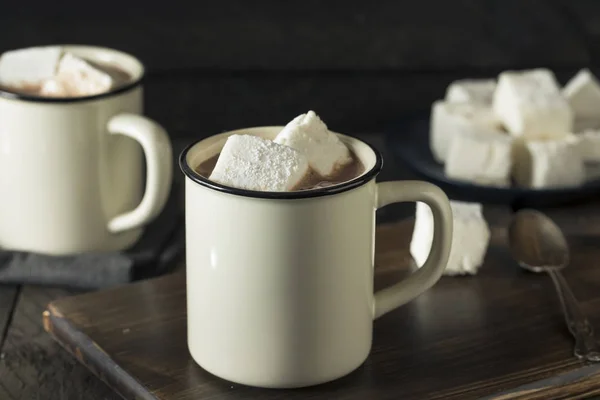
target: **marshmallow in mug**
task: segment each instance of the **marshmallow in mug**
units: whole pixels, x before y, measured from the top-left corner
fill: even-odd
[[[36,47],[5,52],[0,58],[0,84],[14,88],[32,86],[39,86],[41,95],[51,97],[84,96],[94,95],[107,92],[113,87],[113,80],[110,75],[82,59],[70,53],[65,53],[61,47],[55,46]]]
[[[307,157],[310,166],[312,170],[322,177],[329,177],[335,174],[338,169],[351,162],[352,160],[349,150],[335,134],[329,131],[325,123],[318,117],[314,111],[309,111],[308,113],[300,115],[287,124],[274,140],[277,143],[291,147],[299,151]]]
[[[99,94],[109,91],[113,85],[113,80],[111,76],[105,72],[96,68],[86,61],[67,52],[62,58],[59,64],[55,77],[44,82],[41,91],[42,95],[51,96],[83,96]]]
[[[249,190],[278,192],[294,190],[310,172],[306,157],[294,149],[257,136],[247,135],[232,135],[227,139],[209,179],[218,183],[229,186]]]
[[[46,47],[35,47],[4,52],[0,57],[0,84],[13,87],[34,85],[38,85],[46,80],[54,77],[63,52],[61,48],[57,46],[50,46]]]
[[[330,132],[322,121],[312,110],[297,117],[284,127],[273,141],[249,135],[233,135],[228,138],[209,177],[212,181],[233,187],[250,190],[279,192],[296,190],[314,173],[323,178],[333,177],[340,168],[352,162],[350,151],[342,141],[334,133]]]

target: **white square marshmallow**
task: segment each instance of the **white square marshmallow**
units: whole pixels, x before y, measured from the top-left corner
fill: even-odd
[[[577,141],[578,146],[580,155],[584,162],[595,163],[600,162],[600,130],[587,130],[583,132],[575,135],[574,135]]]
[[[513,149],[514,161],[513,175],[517,184],[521,186],[537,189],[579,186],[585,182],[586,174],[577,139],[571,134],[565,138],[557,140],[524,141],[520,140],[515,140]]]
[[[447,102],[470,103],[474,103],[487,106],[491,106],[494,92],[496,88],[496,79],[465,79],[456,81],[450,84],[447,89],[445,99]]]
[[[72,96],[87,96],[94,95],[106,92],[112,88],[113,80],[111,76],[103,71],[96,68],[88,62],[67,52],[60,61],[55,79],[57,81],[56,86],[62,86],[62,90],[67,92]]]
[[[342,141],[334,133],[330,132],[325,124],[312,110],[307,113],[300,115],[287,124],[277,136],[274,141],[279,144],[285,145],[294,148],[306,156],[310,166],[316,173],[322,177],[326,177],[334,175],[336,170],[352,161],[350,153],[348,149]]]
[[[430,127],[430,147],[435,159],[441,163],[446,161],[451,142],[457,135],[482,135],[480,136],[500,134],[501,130],[499,122],[489,107],[468,103],[449,103],[441,100],[434,102],[432,107]]]
[[[48,46],[46,47],[35,47],[5,52],[0,57],[0,83],[6,86],[15,87],[33,85],[40,85],[44,80],[52,78],[55,74],[62,54],[62,49],[57,46]]]
[[[504,72],[499,75],[497,88],[494,95],[493,104],[494,111],[508,131],[515,136],[522,136],[528,139],[537,139],[560,138],[573,129],[573,116],[569,105],[562,95],[553,73],[545,68],[518,72],[512,71]]]
[[[453,217],[453,236],[450,254],[444,275],[474,275],[483,263],[490,238],[490,230],[483,216],[481,204],[450,201]],[[417,202],[415,224],[410,245],[410,252],[418,267],[422,267],[431,249],[433,238],[433,218],[431,210],[425,203]]]
[[[259,137],[248,135],[232,135],[227,139],[209,179],[215,182],[232,187],[250,190],[261,191],[281,192],[294,190],[298,185],[310,172],[307,159],[303,154],[291,148]]]
[[[512,164],[512,144],[513,138],[506,134],[498,134],[484,135],[458,135],[452,140],[445,166],[445,173],[449,178],[485,185],[501,187],[510,186],[510,176]]]
[[[576,131],[593,128],[600,128],[600,83],[588,69],[582,69],[566,84],[562,91],[563,95],[568,102],[574,114],[575,126]]]

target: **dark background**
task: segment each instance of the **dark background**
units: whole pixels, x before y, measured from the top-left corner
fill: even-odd
[[[190,2],[184,6],[172,1],[97,1],[2,1],[0,15],[0,51],[32,45],[67,43],[104,45],[129,52],[141,58],[148,66],[146,90],[147,114],[163,123],[174,137],[205,135],[224,130],[249,126],[282,124],[310,108],[320,114],[332,129],[349,133],[381,131],[391,122],[410,111],[428,108],[432,101],[442,96],[448,83],[457,78],[495,75],[505,68],[552,67],[562,82],[583,66],[600,67],[600,1],[472,0],[435,1],[431,0],[405,1],[260,1],[230,0]]]
[[[331,128],[372,142],[383,151],[386,165],[380,180],[403,179],[409,177],[386,151],[380,132],[407,113],[430,108],[431,101],[443,97],[447,83],[459,78],[494,76],[502,70],[512,68],[549,67],[564,81],[583,66],[600,72],[600,0],[428,0],[396,1],[234,0],[188,1],[185,7],[174,1],[84,0],[0,0],[0,51],[28,46],[67,43],[102,45],[133,53],[148,65],[146,88],[146,114],[162,123],[172,135],[176,150],[194,138],[225,130],[258,125],[282,124],[311,108],[318,112]],[[1,286],[0,291],[0,399],[61,399],[112,400],[118,397],[51,339],[41,326],[41,313],[50,301],[74,293],[67,290],[27,286]],[[378,221],[392,220],[414,209],[412,205],[396,206],[378,211]]]

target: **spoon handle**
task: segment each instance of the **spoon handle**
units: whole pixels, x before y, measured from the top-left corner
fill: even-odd
[[[574,355],[580,359],[584,359],[591,362],[596,362],[600,361],[600,349],[595,340],[593,327],[581,310],[578,302],[563,276],[558,270],[547,270],[554,283],[562,306],[569,331],[573,334],[575,341]]]

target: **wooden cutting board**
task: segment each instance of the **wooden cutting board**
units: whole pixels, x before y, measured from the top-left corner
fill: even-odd
[[[267,390],[240,386],[214,377],[197,366],[188,355],[186,339],[185,275],[180,273],[115,289],[67,298],[51,303],[44,315],[45,329],[69,351],[126,399],[198,400],[253,399],[468,399],[483,398],[506,399],[578,399],[600,392],[600,365],[586,365],[572,357],[573,342],[566,329],[550,278],[521,271],[512,260],[506,248],[506,226],[509,214],[488,211],[486,215],[492,226],[492,239],[484,267],[476,277],[445,277],[433,288],[410,303],[375,322],[372,353],[364,365],[348,376],[337,381],[315,387],[292,390]],[[600,328],[600,238],[594,235],[578,234],[569,238],[573,250],[572,265],[565,274],[591,321]],[[413,266],[407,249],[412,228],[411,220],[379,227],[377,231],[376,287],[381,288],[404,276]]]

